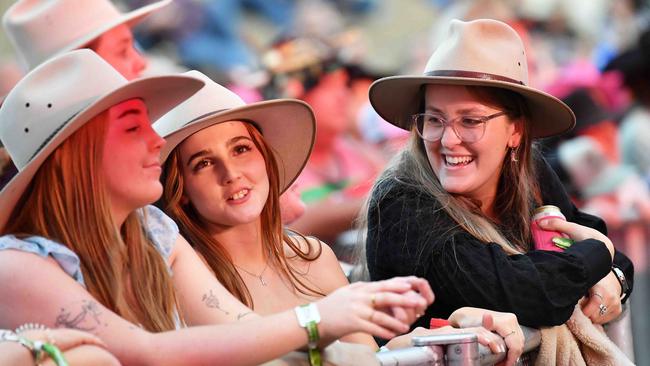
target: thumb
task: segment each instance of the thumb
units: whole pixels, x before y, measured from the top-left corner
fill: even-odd
[[[493,330],[494,324],[494,320],[491,314],[486,314],[488,313],[482,315],[482,326],[487,329],[489,330]]]

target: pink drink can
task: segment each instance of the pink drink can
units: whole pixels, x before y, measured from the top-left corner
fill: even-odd
[[[563,215],[558,207],[551,205],[544,205],[535,209],[531,224],[531,232],[535,245],[535,249],[540,250],[545,250],[562,252],[563,249],[555,245],[552,240],[555,237],[566,237],[563,233],[555,231],[548,231],[541,228],[537,222],[543,219],[556,218],[566,220],[565,216]]]

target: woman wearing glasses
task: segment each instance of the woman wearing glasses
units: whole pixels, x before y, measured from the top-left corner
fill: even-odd
[[[559,181],[534,148],[533,139],[560,134],[572,128],[575,122],[571,110],[556,98],[527,86],[527,67],[523,44],[514,30],[504,23],[492,20],[465,22],[454,20],[450,26],[450,34],[430,58],[424,75],[387,77],[376,81],[370,89],[370,99],[373,106],[384,119],[401,128],[411,131],[410,143],[392,162],[375,184],[368,204],[366,254],[368,269],[373,280],[399,275],[416,274],[428,279],[437,297],[417,326],[433,317],[444,318],[459,307],[470,306],[515,313],[521,324],[535,327],[561,324],[568,320],[579,300],[587,294],[582,310],[596,323],[606,323],[621,313],[621,297],[627,295],[612,270],[612,262],[622,267],[629,282],[633,273],[631,261],[615,251],[610,240],[600,232],[607,230],[601,220],[578,211],[571,203]],[[540,205],[554,205],[560,208],[568,221],[548,220],[542,224],[544,229],[565,233],[576,242],[566,251],[534,250],[530,226],[533,210]]]

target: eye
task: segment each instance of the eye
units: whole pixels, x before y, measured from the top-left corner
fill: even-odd
[[[444,124],[444,120],[441,116],[425,114],[424,116],[423,114],[424,122],[424,123],[433,127],[440,127]]]
[[[233,150],[236,156],[247,152],[253,149],[252,148],[250,145],[246,144],[239,144],[234,147]]]
[[[126,129],[126,132],[135,132],[139,131],[140,127],[139,125],[135,125],[135,126],[130,127]]]
[[[211,165],[212,165],[211,161],[207,159],[202,159],[195,165],[193,169],[194,171],[198,171]]]
[[[461,122],[461,123],[464,127],[473,128],[481,126],[484,122],[480,117],[479,117],[465,116],[467,117],[462,117]]]

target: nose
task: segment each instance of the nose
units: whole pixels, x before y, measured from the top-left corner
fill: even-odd
[[[146,137],[148,146],[151,151],[160,151],[165,144],[166,144],[166,140],[159,135],[155,131],[152,127],[151,125],[148,125]]]
[[[236,163],[229,161],[222,161],[220,165],[220,172],[218,173],[221,177],[220,181],[222,185],[228,185],[232,184],[241,178],[241,174]]]
[[[134,48],[133,51],[133,55],[132,70],[135,76],[139,77],[145,69],[147,65],[147,61],[145,57],[141,54],[141,52]]]
[[[452,125],[448,123],[444,128],[440,141],[443,147],[451,147],[459,144],[462,142],[455,131]]]

